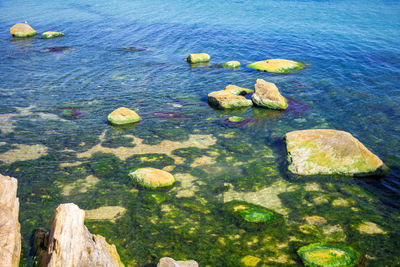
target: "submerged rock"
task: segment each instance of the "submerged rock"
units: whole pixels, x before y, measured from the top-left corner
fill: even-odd
[[[253,90],[247,88],[243,88],[235,85],[229,85],[225,87],[224,90],[228,91],[233,94],[236,95],[246,95],[254,92],[253,91]]]
[[[55,267],[58,266],[110,266],[124,266],[121,262],[115,246],[107,243],[104,237],[97,235],[92,235],[88,230],[84,224],[85,212],[76,205],[72,203],[58,205],[52,221],[48,238],[46,251],[42,255],[42,259],[41,266]]]
[[[292,61],[293,60],[277,59],[267,59],[269,60],[265,60],[252,63],[248,65],[247,66],[247,67],[255,69],[259,71],[262,71],[276,73],[289,73],[300,70],[305,68],[305,65],[300,62]]]
[[[110,123],[114,125],[121,125],[133,123],[138,122],[141,120],[140,116],[134,111],[124,107],[120,107],[109,114],[107,118]]]
[[[335,175],[360,176],[381,175],[385,174],[388,169],[384,163],[375,155],[371,152],[361,143],[349,133],[342,131],[327,129],[311,129],[309,130],[295,131],[285,134],[284,138],[286,142],[287,154],[288,152],[289,170],[293,173],[303,175]]]
[[[209,62],[210,58],[210,56],[208,54],[204,53],[201,53],[197,54],[190,54],[187,58],[186,60],[187,62],[192,64],[201,63]]]
[[[229,61],[223,64],[224,69],[225,68],[230,68],[234,69],[235,68],[239,68],[241,65],[239,61]]]
[[[208,101],[210,105],[219,109],[227,109],[236,108],[247,107],[252,106],[252,101],[245,98],[244,96],[232,94],[230,91],[226,90],[222,90],[220,91],[216,91],[209,94],[208,95]]]
[[[19,200],[17,197],[17,191],[18,183],[16,178],[0,175],[0,245],[0,266],[15,267],[19,266],[20,255],[21,251],[21,243],[20,224],[18,220],[19,208]]]
[[[165,171],[153,168],[141,168],[129,174],[130,177],[135,181],[141,185],[146,188],[152,189],[163,188],[171,186],[175,183],[175,179],[173,175]]]
[[[147,50],[144,48],[140,48],[129,46],[130,47],[126,47],[122,48],[122,50],[130,52],[142,52]]]
[[[283,221],[283,216],[271,210],[261,206],[246,202],[242,201],[234,201],[236,200],[224,203],[223,209],[228,213],[235,217],[240,225],[247,228],[251,227],[267,226],[281,224]]]
[[[254,267],[258,265],[258,263],[262,260],[259,258],[254,256],[248,255],[244,257],[240,260],[243,265],[247,267]]]
[[[157,265],[157,267],[197,267],[199,266],[197,262],[193,260],[185,261],[176,261],[173,259],[169,257],[165,257],[161,258]]]
[[[161,111],[157,112],[153,112],[152,115],[157,118],[166,119],[182,119],[187,117],[184,114],[175,112]]]
[[[286,99],[281,95],[278,89],[274,83],[267,82],[262,79],[257,79],[255,86],[254,94],[252,96],[252,100],[255,105],[272,109],[278,109],[283,110],[287,108],[288,106]]]
[[[241,122],[245,120],[245,118],[238,116],[232,116],[227,119],[231,122]]]
[[[46,52],[44,53],[48,52],[55,53],[63,52],[72,48],[68,46],[56,46],[54,47],[49,47],[42,50],[40,51],[42,52]]]
[[[37,33],[31,26],[26,23],[18,23],[16,24],[10,28],[10,32],[13,37],[22,37],[20,38],[26,37],[30,37],[36,35]]]
[[[337,244],[317,243],[302,247],[297,251],[305,266],[316,266],[325,267],[334,266],[351,267],[356,265],[360,263],[361,257],[360,253],[350,247],[345,245]]]
[[[65,34],[61,32],[48,31],[44,33],[40,36],[45,39],[49,39],[57,37],[64,36]]]

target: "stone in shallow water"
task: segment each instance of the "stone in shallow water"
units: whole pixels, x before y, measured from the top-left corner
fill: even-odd
[[[241,65],[239,61],[229,61],[223,64],[224,69],[225,68],[239,68]]]
[[[386,232],[380,228],[377,224],[373,223],[374,222],[363,221],[357,228],[358,231],[363,234],[387,234],[387,232]]]
[[[248,255],[244,257],[240,260],[244,265],[244,266],[249,267],[254,267],[258,265],[258,264],[261,260],[260,258],[249,255]]]
[[[224,90],[228,91],[233,94],[236,95],[245,95],[249,94],[253,92],[253,90],[246,88],[241,87],[234,85],[229,85],[225,87]]]
[[[49,39],[57,37],[64,36],[65,34],[61,32],[48,31],[44,33],[40,36],[45,39]]]
[[[324,267],[335,266],[350,267],[360,263],[361,257],[360,253],[356,251],[352,248],[348,246],[339,244],[317,243],[302,247],[297,251],[305,266],[315,266]]]
[[[87,220],[108,220],[114,222],[125,214],[126,210],[126,208],[119,206],[104,206],[99,208],[90,210],[85,210],[85,216]]]
[[[130,177],[135,181],[141,185],[146,188],[152,189],[163,188],[171,186],[175,183],[175,179],[173,175],[165,171],[153,168],[141,168],[129,174]]]
[[[10,28],[10,33],[11,33],[13,37],[30,37],[36,35],[37,33],[31,26],[26,23],[18,23],[16,24]]]
[[[40,51],[43,52],[51,52],[56,53],[63,52],[72,48],[68,46],[56,46],[54,47],[49,47],[42,50]]]
[[[300,70],[305,68],[304,64],[295,61],[283,59],[267,59],[269,60],[265,60],[252,63],[248,65],[247,66],[247,67],[255,69],[259,71],[262,71],[276,73],[289,73]]]
[[[120,107],[109,114],[107,118],[110,123],[114,125],[121,125],[133,123],[138,122],[141,120],[140,116],[134,111],[124,107]]]
[[[209,62],[210,58],[210,56],[208,54],[204,53],[200,53],[198,54],[191,54],[187,57],[186,61],[189,63],[193,64],[200,63],[204,63]]]
[[[193,260],[185,261],[176,261],[173,259],[169,257],[165,257],[161,258],[157,265],[157,267],[197,267],[199,266],[197,262]]]
[[[293,173],[303,175],[336,175],[359,176],[382,175],[387,172],[387,167],[378,157],[371,152],[361,143],[349,133],[342,131],[327,129],[312,129],[310,130],[295,131],[287,133],[284,137],[288,155],[288,160],[290,164],[288,168]]]
[[[235,108],[248,107],[252,106],[252,101],[245,98],[244,96],[232,94],[232,93],[226,90],[222,90],[220,91],[216,91],[209,94],[208,95],[208,101],[210,105],[219,109],[228,109]]]
[[[245,120],[243,117],[237,116],[232,116],[227,119],[231,122],[241,122]]]
[[[252,100],[255,105],[272,109],[285,110],[288,106],[286,99],[281,95],[278,89],[274,83],[267,82],[262,79],[257,79],[255,86],[254,94],[252,96]]]

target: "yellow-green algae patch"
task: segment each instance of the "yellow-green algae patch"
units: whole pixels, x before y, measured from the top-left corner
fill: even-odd
[[[387,234],[387,232],[386,232],[382,229],[376,224],[372,222],[364,221],[359,225],[358,225],[357,229],[360,233],[365,234]]]
[[[297,252],[301,259],[302,259],[305,266],[318,267],[332,267],[336,266],[345,267],[350,267],[354,266],[360,262],[361,258],[361,254],[349,246],[338,244],[316,243],[307,246],[301,247]]]
[[[243,266],[250,267],[256,267],[261,260],[260,258],[249,255],[248,255],[244,257],[239,260],[245,265]]]
[[[85,211],[85,219],[90,220],[107,220],[113,222],[114,222],[125,214],[126,210],[126,208],[119,206],[104,206],[96,209],[86,210]]]
[[[0,155],[0,161],[5,162],[3,163],[10,164],[19,161],[34,160],[39,158],[45,155],[47,155],[47,150],[49,149],[45,146],[40,144],[33,145],[19,144],[15,144],[16,148],[14,149],[9,150],[1,154]]]
[[[101,180],[91,174],[84,179],[79,179],[72,183],[65,185],[62,189],[61,195],[66,196],[71,196],[75,191],[79,193],[85,193],[92,187],[98,183]]]
[[[84,158],[86,157],[91,158],[95,153],[100,152],[107,153],[111,153],[118,157],[119,159],[124,160],[134,155],[143,154],[165,154],[173,158],[176,164],[184,163],[181,157],[171,154],[175,149],[194,147],[201,148],[208,148],[216,143],[217,139],[211,135],[189,135],[188,140],[184,141],[176,141],[164,140],[158,144],[154,145],[143,144],[143,139],[138,138],[132,135],[126,135],[126,137],[132,138],[133,147],[121,147],[115,148],[103,147],[102,143],[105,139],[105,133],[104,131],[100,138],[100,143],[96,145],[87,151],[82,153],[78,153],[77,156],[79,158]]]
[[[302,69],[306,67],[303,63],[295,61],[283,59],[268,59],[266,60],[260,61],[249,64],[247,67],[255,69],[259,71],[262,71],[276,73],[289,73],[297,71]]]

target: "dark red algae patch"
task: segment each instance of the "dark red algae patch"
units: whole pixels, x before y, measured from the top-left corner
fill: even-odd
[[[66,117],[71,118],[75,118],[75,119],[83,117],[83,113],[77,109],[75,108],[66,107],[62,107],[60,108],[56,108],[59,110],[63,110],[63,116]]]
[[[153,112],[152,114],[155,118],[168,119],[180,119],[187,118],[184,114],[173,112],[162,111],[160,112]]]
[[[54,47],[50,47],[42,49],[41,52],[45,52],[56,53],[63,52],[72,48],[69,46],[56,46]]]
[[[250,124],[253,124],[258,121],[253,117],[244,117],[244,120],[236,122],[229,121],[229,119],[224,120],[224,124],[232,126],[241,127],[243,127]]]
[[[310,106],[309,105],[295,99],[287,97],[288,107],[286,110],[287,113],[291,115],[298,116],[303,116],[310,108]]]

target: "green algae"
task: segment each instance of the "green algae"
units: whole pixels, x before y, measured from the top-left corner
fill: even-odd
[[[231,122],[240,122],[246,120],[242,117],[238,116],[232,116],[227,119]]]

